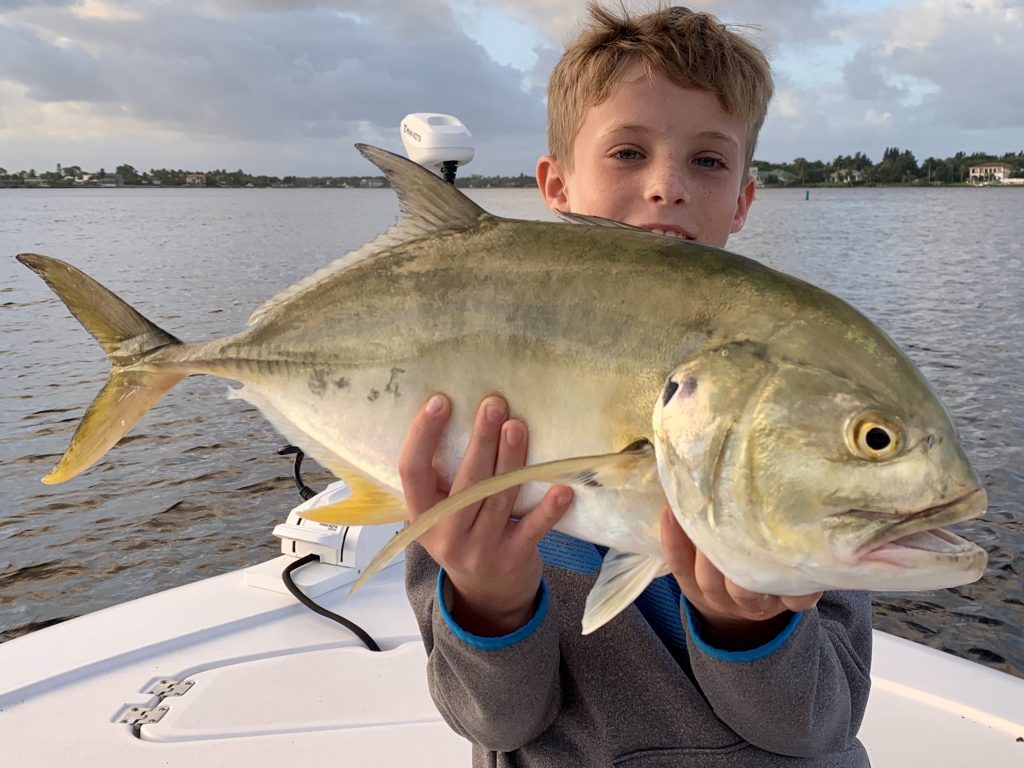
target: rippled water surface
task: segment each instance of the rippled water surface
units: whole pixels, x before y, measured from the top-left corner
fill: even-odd
[[[188,341],[208,340],[239,329],[254,307],[287,285],[385,229],[398,211],[391,190],[166,190],[0,190],[0,499],[0,639],[7,639],[69,617],[276,556],[271,529],[298,500],[290,480],[290,462],[274,454],[284,442],[250,405],[225,399],[225,383],[200,376],[183,381],[99,464],[67,484],[48,488],[37,481],[60,457],[85,407],[102,386],[108,367],[103,353],[41,281],[12,258],[18,252],[35,251],[70,261],[109,287],[162,327]],[[729,242],[732,249],[819,284],[857,305],[900,342],[946,402],[961,430],[966,449],[987,487],[991,507],[982,519],[957,528],[991,554],[988,572],[979,583],[951,590],[876,596],[877,627],[1024,677],[1024,516],[1021,512],[1024,415],[1024,190],[975,189],[885,190],[826,190],[763,190],[744,231]],[[547,219],[535,190],[483,190],[473,196],[496,214]],[[312,470],[307,480],[317,488],[329,477]]]

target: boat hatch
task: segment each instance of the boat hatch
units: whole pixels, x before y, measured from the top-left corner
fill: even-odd
[[[351,646],[316,650],[226,664],[185,676],[180,682],[166,680],[163,693],[148,705],[128,706],[119,719],[134,725],[141,740],[156,742],[186,742],[215,739],[219,740],[320,731],[386,729],[397,739],[404,726],[416,729],[425,724],[444,725],[424,685],[409,686],[409,681],[423,678],[426,658],[422,643],[415,642],[377,653]]]

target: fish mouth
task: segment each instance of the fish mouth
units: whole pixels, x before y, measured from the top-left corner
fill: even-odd
[[[986,510],[987,496],[983,488],[977,487],[957,498],[919,510],[907,513],[852,509],[826,519],[828,531],[840,534],[835,542],[838,555],[851,562],[878,561],[906,567],[942,561],[966,565],[986,556],[982,548],[941,527],[975,518]],[[869,532],[863,537],[864,528]]]

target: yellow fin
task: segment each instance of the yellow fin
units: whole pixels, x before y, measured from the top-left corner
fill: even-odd
[[[181,372],[171,372],[156,365],[147,368],[147,357],[157,353],[166,354],[168,348],[182,346],[180,341],[151,322],[109,290],[71,265],[54,258],[26,253],[15,257],[40,276],[110,356],[112,365],[110,377],[83,417],[59,463],[41,480],[47,484],[62,483],[74,477],[95,463],[127,433],[161,397],[186,375]]]
[[[114,369],[105,385],[84,415],[60,461],[41,481],[47,484],[59,484],[74,477],[96,462],[127,433],[164,394],[183,378],[182,374],[139,371],[121,371]]]
[[[565,459],[525,467],[478,482],[449,497],[423,513],[404,530],[393,538],[380,551],[353,585],[350,594],[354,594],[374,575],[386,566],[404,547],[438,523],[466,507],[495,494],[527,482],[540,482],[588,485],[596,483],[609,487],[620,487],[629,485],[638,479],[642,482],[650,482],[657,472],[653,447],[646,439],[634,443],[619,453]]]
[[[403,499],[396,494],[349,465],[338,474],[351,487],[351,495],[343,501],[333,504],[317,507],[301,515],[304,518],[316,522],[340,525],[373,525],[397,522],[406,519],[407,515]]]

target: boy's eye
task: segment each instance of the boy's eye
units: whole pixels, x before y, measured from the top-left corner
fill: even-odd
[[[712,156],[700,156],[694,159],[694,163],[701,167],[714,169],[715,168],[726,168],[725,163],[719,158]]]
[[[623,160],[637,160],[642,158],[642,154],[639,150],[631,148],[623,148],[614,151],[612,154],[612,158]]]

